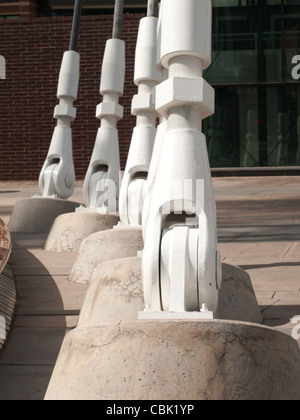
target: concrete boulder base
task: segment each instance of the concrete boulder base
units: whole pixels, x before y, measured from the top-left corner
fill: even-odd
[[[107,262],[97,266],[93,272],[83,305],[80,312],[79,325],[94,326],[102,322],[133,320],[137,319],[137,313],[144,310],[144,302],[142,278],[142,257],[135,257],[116,260]],[[216,315],[217,319],[222,319],[251,322],[254,323],[262,323],[263,319],[261,313],[252,285],[250,277],[246,272],[237,267],[225,264],[223,264],[223,276],[222,287],[220,292],[218,309]]]
[[[8,224],[9,231],[12,233],[30,233],[34,234],[45,233],[45,234],[49,233],[54,222],[57,217],[65,213],[74,212],[81,204],[73,201],[51,198],[38,197],[19,201],[16,204],[10,220]]]
[[[101,323],[112,322],[117,322],[127,320],[137,320],[138,312],[144,310],[144,299],[141,268],[141,257],[130,258],[117,260],[98,265],[93,274],[81,309],[78,326],[86,327],[97,326]]]
[[[218,316],[235,317],[235,321],[223,319],[207,320],[137,320],[137,315],[144,307],[140,256],[107,262],[95,268],[81,311],[77,328],[65,337],[46,395],[46,400],[280,400],[300,398],[300,355],[298,345],[292,338],[273,329],[253,323],[262,319],[249,276],[240,268],[223,264],[223,284],[220,293]],[[242,319],[255,320],[251,323],[242,321]]]
[[[87,212],[82,211],[73,213],[64,214],[56,218],[47,239],[44,250],[58,252],[78,252],[82,241],[90,235],[96,232],[112,229],[119,221],[119,216],[116,214],[100,214],[97,212]]]
[[[71,272],[69,279],[72,282],[85,284],[90,282],[94,269],[101,264],[109,261],[132,257],[136,257],[138,251],[143,250],[143,237],[141,228],[129,228],[123,229],[115,228],[117,229],[107,230],[95,233],[91,235],[83,241],[78,252],[77,258]]]
[[[103,324],[96,327],[82,327],[74,330],[66,336],[46,396],[46,400],[288,400],[298,400],[300,396],[300,359],[298,345],[293,339],[270,328],[248,323],[216,320],[212,321],[188,321],[127,321]]]

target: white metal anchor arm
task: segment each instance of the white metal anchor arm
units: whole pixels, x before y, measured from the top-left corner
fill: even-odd
[[[92,208],[102,208],[102,211],[106,213],[118,211],[115,204],[111,209],[109,203],[105,201],[104,197],[107,189],[111,190],[111,186],[114,186],[114,202],[116,204],[118,199],[120,166],[119,141],[117,126],[117,122],[123,118],[123,108],[119,103],[119,98],[123,95],[125,72],[125,42],[119,39],[111,39],[107,41],[103,61],[101,79],[100,92],[103,97],[103,102],[98,105],[96,113],[96,117],[101,120],[101,124],[97,134],[93,152],[84,183],[83,190],[84,200],[87,207]]]
[[[156,66],[156,42],[158,18],[154,16],[148,16],[140,21],[136,50],[135,69],[135,83],[138,87],[138,94],[133,97],[132,104],[132,114],[136,116],[136,126],[133,132],[128,158],[121,187],[120,196],[120,216],[122,225],[130,225],[141,226],[142,222],[142,214],[146,191],[146,183],[151,160],[154,143],[156,135],[156,122],[157,114],[155,107],[153,94],[154,88],[161,80],[161,75]]]
[[[214,312],[218,307],[218,292],[221,282],[221,268],[220,257],[217,247],[216,209],[205,137],[202,132],[202,120],[214,113],[214,91],[203,78],[202,74],[204,69],[209,66],[211,59],[211,0],[163,0],[163,9],[161,39],[161,61],[164,67],[169,68],[169,78],[156,88],[156,108],[168,121],[167,131],[163,138],[156,174],[150,193],[150,201],[144,233],[145,246],[143,254],[143,276],[146,310],[153,311],[187,312],[200,311],[202,306]],[[196,223],[197,227],[191,226],[188,216],[193,216],[192,223]]]
[[[103,97],[103,102],[98,105],[96,113],[96,117],[100,119],[101,123],[97,135],[90,163],[86,175],[83,188],[83,195],[86,206],[91,209],[97,209],[98,212],[107,213],[116,213],[118,209],[120,165],[119,142],[117,124],[123,117],[123,108],[119,103],[119,99],[123,94],[124,90],[125,68],[125,43],[121,40],[124,0],[115,0],[115,7],[112,38],[106,42],[101,74],[100,93]]]
[[[47,157],[40,174],[39,181],[40,188],[42,195],[47,197],[54,195],[64,199],[70,197],[74,191],[75,187],[75,173],[73,160],[72,137],[71,123],[76,117],[76,110],[73,106],[73,102],[77,99],[79,81],[80,63],[80,57],[78,53],[74,51],[68,51],[64,53],[60,72],[57,95],[60,101],[54,111],[54,116],[57,120],[57,125],[54,131]]]

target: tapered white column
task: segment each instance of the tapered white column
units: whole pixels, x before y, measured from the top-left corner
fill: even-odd
[[[161,75],[156,66],[156,43],[158,18],[153,16],[148,16],[140,21],[136,50],[135,71],[135,83],[138,87],[138,94],[133,97],[132,106],[132,114],[136,116],[136,126],[133,132],[129,153],[121,188],[120,195],[120,212],[121,224],[124,226],[141,226],[144,202],[147,191],[146,185],[156,134],[156,125],[157,113],[155,109],[154,96],[154,88],[161,80]]]
[[[125,42],[119,39],[111,39],[107,41],[104,55],[102,68],[100,92],[103,97],[103,102],[98,105],[96,115],[100,120],[101,124],[96,139],[93,152],[83,187],[84,200],[87,207],[103,213],[116,213],[118,205],[119,178],[120,168],[119,141],[117,124],[123,117],[123,108],[119,103],[119,99],[123,94],[124,89],[125,67]]]
[[[110,213],[117,213],[118,209],[120,166],[119,139],[118,134],[117,124],[123,117],[123,106],[119,105],[119,100],[124,92],[125,66],[125,43],[121,39],[123,16],[124,0],[115,0],[115,5],[112,35],[112,39],[108,40],[106,44],[102,67],[100,89],[100,93],[103,97],[103,102],[98,105],[96,112],[96,117],[100,119],[101,123],[97,135],[92,155],[85,179],[83,189],[84,200],[86,207],[90,210],[105,214]]]
[[[143,277],[146,311],[150,313],[159,311],[183,313],[195,311],[205,317],[204,311],[216,311],[218,302],[218,293],[221,283],[221,264],[217,246],[216,209],[205,137],[202,131],[202,120],[214,113],[214,90],[203,78],[203,70],[209,66],[211,61],[211,35],[212,9],[210,0],[163,0],[163,10],[161,34],[161,64],[170,71],[168,79],[156,88],[156,108],[161,115],[167,119],[167,132],[164,136],[154,181],[150,193],[150,204],[144,232],[145,246],[143,254]]]
[[[54,111],[54,118],[57,119],[57,125],[54,131],[47,157],[40,174],[39,181],[40,189],[44,197],[54,196],[65,199],[71,196],[75,188],[75,173],[73,159],[72,137],[71,122],[75,120],[76,116],[76,110],[73,106],[73,102],[77,99],[79,81],[80,63],[80,57],[78,53],[74,51],[68,51],[64,53],[59,78],[57,96],[60,101]]]
[[[80,19],[83,0],[75,0],[74,10],[71,34],[70,38],[69,51],[65,52],[63,58],[61,66],[58,84],[57,96],[60,101],[54,111],[54,118],[57,119],[57,125],[54,131],[47,156],[39,177],[39,185],[43,197],[55,197],[65,199],[69,198],[73,194],[75,187],[75,172],[73,158],[73,151],[71,123],[76,119],[76,110],[73,106],[73,102],[77,99],[80,73],[80,56],[76,51],[78,39]]]

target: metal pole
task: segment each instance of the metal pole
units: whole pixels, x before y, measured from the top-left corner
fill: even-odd
[[[159,0],[148,0],[148,5],[147,16],[150,17],[158,17],[159,11],[159,6],[158,8]]]
[[[75,0],[75,2],[73,20],[71,35],[69,50],[72,51],[76,51],[77,44],[78,38],[80,21],[82,5],[83,0]]]
[[[115,0],[115,7],[114,16],[113,29],[112,38],[115,39],[121,39],[122,24],[123,18],[124,0]]]

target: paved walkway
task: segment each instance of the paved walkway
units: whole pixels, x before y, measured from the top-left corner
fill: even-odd
[[[296,315],[300,315],[300,177],[226,178],[214,179],[218,211],[219,245],[224,262],[240,265],[250,274],[258,300],[261,306],[266,324],[290,334],[294,325],[290,321]],[[62,254],[44,251],[43,245],[46,238],[41,235],[14,235],[13,240],[13,251],[10,261],[14,269],[17,286],[17,301],[15,318],[8,342],[0,358],[0,400],[40,400],[44,397],[65,333],[76,326],[79,312],[86,292],[86,286],[72,284],[66,281],[76,258],[75,254]],[[0,183],[0,215],[6,223],[17,200],[31,196],[38,192],[36,185],[31,183]],[[77,188],[72,200],[81,201],[81,188]]]

